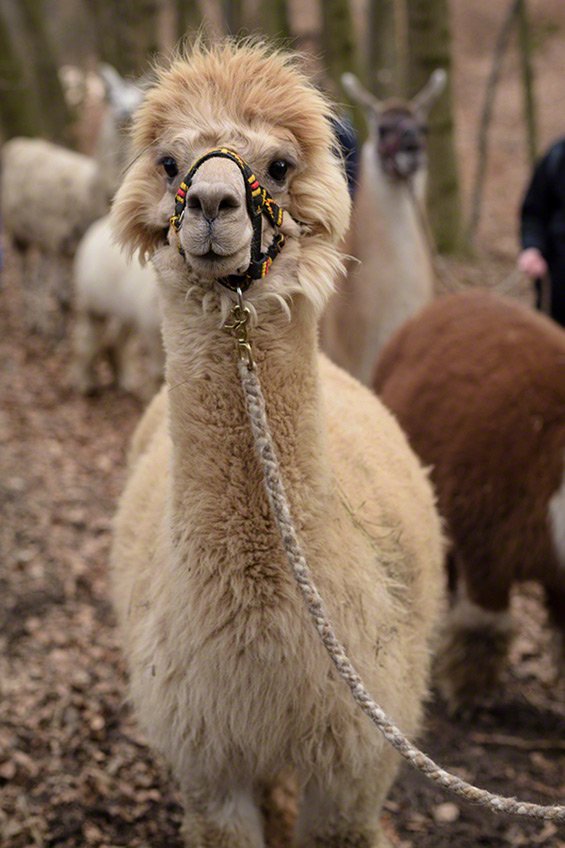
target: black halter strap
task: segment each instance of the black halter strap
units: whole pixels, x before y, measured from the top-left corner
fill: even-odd
[[[178,189],[175,198],[175,210],[170,219],[170,223],[178,233],[182,224],[186,208],[187,194],[191,186],[194,175],[200,166],[209,159],[215,157],[226,158],[235,163],[243,175],[245,187],[247,210],[252,222],[253,232],[251,247],[251,261],[244,275],[231,275],[218,281],[235,292],[238,288],[245,292],[253,281],[264,278],[268,273],[274,259],[281,250],[285,241],[284,235],[276,230],[282,225],[283,212],[265,188],[261,186],[247,163],[235,152],[226,148],[215,148],[202,156],[194,162]],[[275,234],[271,243],[265,252],[261,250],[262,232],[262,218],[264,214],[275,229]],[[178,250],[182,252],[180,245]]]

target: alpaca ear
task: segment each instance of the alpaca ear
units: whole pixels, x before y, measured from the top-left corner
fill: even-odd
[[[363,86],[359,80],[353,73],[348,72],[341,75],[341,80],[343,89],[351,100],[364,108],[370,109],[379,115],[382,110],[382,103],[370,92]]]
[[[104,84],[106,100],[110,103],[113,103],[119,99],[119,95],[125,83],[121,76],[114,67],[107,63],[100,63],[98,66],[98,73]]]
[[[106,63],[100,63],[98,67],[98,73],[103,82],[105,90],[105,98],[115,112],[123,117],[130,117],[142,100],[144,93],[141,81],[135,82],[122,78],[114,67]]]
[[[430,110],[445,88],[447,81],[447,72],[442,68],[437,68],[431,75],[428,81],[418,94],[411,100],[411,104],[412,109],[423,117],[427,117]]]

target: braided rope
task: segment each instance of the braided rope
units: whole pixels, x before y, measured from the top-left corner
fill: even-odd
[[[565,819],[565,806],[544,806],[497,795],[477,787],[446,771],[406,739],[368,692],[334,632],[325,612],[323,601],[313,581],[294,528],[275,450],[267,419],[264,399],[257,373],[240,360],[239,371],[257,453],[262,466],[267,494],[282,540],[285,552],[294,577],[301,591],[318,633],[338,672],[349,688],[354,699],[391,745],[412,765],[433,781],[469,802],[485,806],[493,812],[510,814],[563,823]]]

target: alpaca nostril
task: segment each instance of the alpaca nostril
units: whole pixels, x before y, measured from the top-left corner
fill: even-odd
[[[222,199],[219,204],[219,211],[234,209],[239,207],[239,201],[237,197],[229,195],[223,198]]]
[[[240,199],[235,191],[221,183],[201,183],[191,189],[187,196],[187,208],[191,211],[202,215],[207,221],[212,222],[222,214],[226,214],[232,210],[239,208],[241,204]]]
[[[187,208],[193,210],[198,211],[202,211],[201,203],[200,198],[193,193],[191,193],[187,198],[187,202],[186,204]]]

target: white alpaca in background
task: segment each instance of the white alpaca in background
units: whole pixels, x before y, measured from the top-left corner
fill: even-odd
[[[72,258],[80,240],[90,225],[108,211],[111,198],[118,185],[127,161],[127,142],[125,128],[134,110],[141,102],[143,93],[135,84],[122,80],[113,69],[103,65],[101,70],[106,86],[107,105],[101,125],[95,156],[89,157],[38,138],[13,138],[2,148],[2,194],[1,203],[3,228],[19,258],[24,298],[24,316],[27,326],[48,336],[61,337],[65,328],[64,314],[70,306]]]
[[[156,275],[150,263],[142,266],[137,258],[129,258],[113,240],[108,215],[91,226],[79,245],[74,262],[73,275],[74,310],[72,379],[76,388],[83,393],[90,393],[97,388],[96,364],[104,356],[109,360],[117,384],[146,400],[150,399],[161,385],[163,377],[164,357],[161,335]]]

